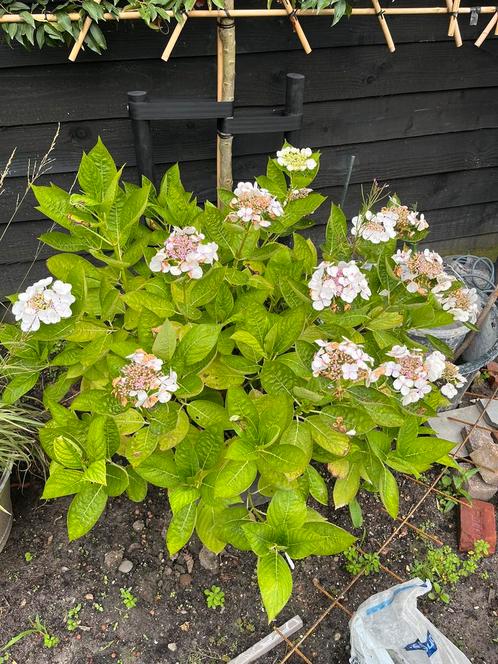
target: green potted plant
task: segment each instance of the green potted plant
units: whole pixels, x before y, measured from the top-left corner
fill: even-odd
[[[143,501],[151,484],[166,489],[172,515],[168,523],[166,545],[173,556],[195,533],[209,550],[218,553],[227,545],[255,553],[259,586],[269,618],[273,620],[291,596],[293,566],[306,556],[335,554],[348,548],[356,538],[321,515],[319,505],[349,506],[354,525],[361,523],[360,495],[363,490],[378,494],[389,513],[396,518],[399,498],[395,472],[418,476],[434,464],[455,465],[448,453],[454,444],[435,438],[424,423],[456,388],[461,378],[456,368],[446,360],[444,343],[432,352],[417,345],[407,332],[452,321],[424,272],[428,257],[414,248],[428,231],[421,217],[393,200],[376,213],[377,189],[361,208],[350,236],[343,211],[333,204],[320,257],[315,245],[299,233],[311,225],[309,218],[325,199],[310,188],[319,168],[319,153],[286,145],[268,163],[266,174],[220,194],[221,206],[200,205],[182,186],[177,165],[166,173],[157,192],[146,178],[139,186],[121,183],[121,173],[100,141],[82,160],[78,175],[81,193],[69,193],[55,186],[33,188],[41,211],[62,228],[42,235],[41,239],[59,252],[46,261],[50,275],[12,299],[17,324],[0,327],[0,342],[9,349],[12,362],[25,368],[22,376],[12,375],[5,392],[12,403],[35,384],[41,367],[50,367],[57,377],[44,388],[43,401],[52,417],[40,431],[40,440],[51,461],[44,499],[73,495],[67,516],[69,540],[84,536],[104,514],[108,500],[126,493],[131,501]],[[259,493],[270,498],[266,511],[256,504],[251,489],[256,479]],[[420,268],[415,280],[404,268]]]
[[[33,464],[38,465],[43,457],[37,441],[37,430],[40,424],[37,411],[29,407],[17,405],[10,405],[0,402],[0,553],[8,540],[12,524],[12,508],[10,492],[10,479],[13,468],[17,463],[21,472],[28,470]]]

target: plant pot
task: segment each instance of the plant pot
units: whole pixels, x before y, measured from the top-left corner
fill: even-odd
[[[410,330],[409,333],[410,338],[426,347],[430,347],[430,343],[427,339],[428,335],[435,337],[445,343],[451,350],[455,351],[469,332],[469,329],[462,323],[457,321],[449,325],[440,327],[424,329],[424,328]]]
[[[12,525],[12,507],[10,491],[10,486],[11,466],[5,469],[0,477],[0,509],[0,535],[0,552],[2,551],[9,537]]]

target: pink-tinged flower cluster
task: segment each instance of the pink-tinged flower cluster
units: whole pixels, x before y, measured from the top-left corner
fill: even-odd
[[[201,266],[205,264],[212,265],[218,258],[217,251],[219,246],[213,242],[203,242],[205,236],[193,227],[180,228],[175,226],[170,235],[161,248],[150,261],[149,266],[153,272],[169,273],[176,276],[186,273],[193,279],[200,279],[203,274]]]
[[[354,382],[361,381],[369,384],[379,377],[377,373],[372,370],[373,358],[364,352],[363,348],[344,337],[342,342],[315,340],[320,347],[314,356],[311,367],[314,377],[323,376],[332,381],[346,380]]]
[[[477,319],[480,308],[480,301],[476,289],[470,289],[462,287],[443,294],[436,294],[436,298],[444,310],[449,312],[456,321],[475,323]]]
[[[407,239],[412,238],[415,234],[428,229],[429,225],[425,219],[424,215],[405,206],[395,204],[383,207],[380,213],[389,218],[394,222],[396,231],[398,237]]]
[[[289,201],[293,201],[303,199],[314,191],[310,188],[304,187],[297,189],[293,189],[289,191],[288,198]]]
[[[397,237],[397,233],[395,228],[396,224],[396,220],[390,215],[380,212],[375,214],[368,210],[364,213],[352,218],[352,225],[351,234],[374,244],[378,244],[386,242]]]
[[[358,267],[355,261],[346,262],[342,261],[334,264],[323,260],[315,270],[308,284],[314,309],[320,311],[331,306],[333,301],[337,298],[350,305],[358,295],[365,300],[370,299],[371,293],[367,279]]]
[[[76,298],[71,294],[72,286],[59,280],[53,281],[52,276],[36,282],[19,295],[12,308],[12,312],[16,321],[21,321],[21,330],[25,332],[33,332],[39,329],[41,324],[56,324],[62,319],[69,318],[72,314],[71,307]]]
[[[174,392],[179,389],[176,372],[170,369],[168,374],[162,373],[163,361],[152,354],[147,353],[140,348],[132,354],[126,357],[131,361],[121,369],[121,375],[113,380],[113,393],[124,407],[130,403],[135,407],[152,408],[157,402],[164,403],[170,401]]]
[[[284,211],[280,202],[266,190],[259,187],[257,183],[245,182],[240,182],[234,191],[234,197],[229,205],[233,211],[228,215],[228,219],[233,222],[238,222],[251,223],[257,229],[262,227],[265,228],[271,226],[271,221],[283,215]]]
[[[464,378],[460,375],[456,366],[446,360],[445,356],[439,350],[425,355],[421,349],[409,349],[405,346],[395,346],[386,354],[393,359],[386,362],[381,366],[385,374],[393,378],[393,388],[401,394],[403,406],[418,402],[431,392],[434,386],[438,387],[444,396],[451,398],[457,394],[457,388],[461,387],[465,382]]]
[[[289,172],[300,172],[308,170],[315,170],[317,163],[313,157],[313,153],[310,147],[301,149],[290,146],[286,146],[277,152],[277,163]]]
[[[406,250],[399,250],[392,258],[396,266],[394,271],[400,280],[405,283],[407,290],[412,293],[417,293],[423,295],[427,295],[430,291],[435,294],[447,291],[452,285],[456,278],[444,271],[443,258],[436,252],[426,249],[422,252],[415,252],[410,249]]]

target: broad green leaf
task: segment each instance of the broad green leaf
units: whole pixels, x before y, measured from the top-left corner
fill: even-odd
[[[347,475],[343,478],[338,478],[335,482],[333,492],[333,497],[335,508],[337,509],[351,503],[355,498],[358,492],[360,484],[360,474],[358,465],[350,461]]]
[[[256,358],[264,357],[264,351],[262,347],[256,338],[249,332],[245,330],[238,330],[232,334],[231,337],[237,344],[242,351],[246,346],[250,349],[256,354]]]
[[[148,488],[147,482],[143,478],[139,476],[131,466],[129,466],[125,469],[128,475],[129,484],[126,490],[129,498],[134,502],[142,502],[145,498],[147,494]]]
[[[184,336],[178,346],[175,356],[183,359],[187,365],[194,364],[204,359],[213,349],[217,342],[221,328],[217,325],[203,324],[199,324],[193,326]]]
[[[310,425],[305,421],[292,421],[284,431],[280,440],[280,444],[296,446],[304,453],[307,463],[310,461],[313,450],[313,443]]]
[[[257,569],[258,582],[264,606],[267,613],[269,622],[273,621],[287,603],[292,593],[292,576],[288,565],[280,555],[276,552],[272,552],[262,557],[258,558]]]
[[[304,523],[306,519],[307,513],[305,500],[297,492],[291,491],[279,490],[274,495],[269,505],[267,512],[267,521],[275,530],[284,531],[294,528],[300,528]]]
[[[189,302],[190,306],[195,307],[203,306],[210,302],[216,297],[225,276],[225,267],[214,267],[204,274],[202,278],[193,282],[192,286],[189,293]]]
[[[199,426],[205,429],[211,427],[220,427],[224,429],[230,429],[232,426],[229,420],[227,411],[220,405],[212,402],[198,399],[189,403],[187,407],[187,411],[191,419]]]
[[[239,387],[232,387],[228,389],[226,399],[226,408],[233,426],[239,433],[243,432],[245,437],[251,440],[258,440],[258,434],[259,415],[254,401],[248,396],[243,388]]]
[[[85,451],[89,459],[92,461],[103,459],[113,454],[119,446],[119,434],[115,424],[109,417],[109,421],[114,427],[114,440],[111,446],[112,453],[107,443],[106,428],[108,417],[101,415],[93,418],[90,423],[85,446]]]
[[[186,505],[173,516],[168,527],[166,538],[166,542],[169,553],[173,555],[179,551],[189,540],[195,528],[197,513],[197,503],[191,503]]]
[[[345,214],[339,206],[332,204],[329,219],[326,228],[326,240],[324,248],[324,256],[327,258],[332,258],[336,260],[348,260],[351,255],[351,250],[347,238],[347,223]]]
[[[131,408],[122,413],[119,413],[113,416],[114,421],[116,424],[119,434],[124,435],[129,435],[134,433],[140,429],[144,425],[145,421],[142,415],[136,410]]]
[[[234,506],[225,509],[217,513],[216,518],[215,532],[219,535],[220,540],[224,540],[233,546],[240,550],[251,550],[250,546],[243,528],[246,524],[250,522],[250,515],[247,509],[243,506]]]
[[[275,544],[276,536],[274,529],[269,523],[253,522],[249,522],[241,526],[252,551],[259,556],[265,556]]]
[[[372,319],[367,323],[366,322],[365,327],[371,330],[389,330],[394,328],[399,327],[403,324],[403,317],[401,314],[393,312],[382,311],[379,315]]]
[[[67,515],[67,524],[69,540],[72,541],[81,537],[87,533],[97,522],[104,510],[107,502],[107,494],[104,486],[91,483],[85,483],[73,499],[69,507]]]
[[[5,387],[1,395],[2,401],[6,404],[13,404],[21,398],[25,394],[35,386],[39,378],[39,372],[23,372],[12,379]]]
[[[198,460],[199,468],[202,471],[213,468],[218,462],[222,454],[225,447],[224,437],[221,431],[217,429],[215,430],[208,430],[201,432],[198,436],[195,444],[195,448]]]
[[[80,469],[83,467],[82,457],[83,457],[81,448],[74,442],[68,438],[63,436],[57,436],[53,442],[53,454],[54,458],[58,463],[67,468]]]
[[[314,522],[312,523],[306,523],[300,530],[308,539],[310,543],[309,547],[310,551],[306,555],[317,555],[321,556],[328,555],[334,555],[343,551],[351,546],[356,539],[355,537],[343,529],[333,524],[326,522]],[[303,555],[298,555],[298,551],[293,551],[292,542],[288,549],[289,556],[297,559],[303,557]]]
[[[200,504],[198,510],[196,525],[196,533],[203,544],[211,551],[218,554],[223,550],[227,542],[219,538],[216,533],[217,521],[219,517],[220,510],[208,505]]]
[[[412,449],[418,434],[418,418],[411,416],[405,417],[405,419],[399,430],[397,440],[397,450],[400,456],[404,456],[404,449],[408,450]]]
[[[217,477],[215,487],[215,496],[219,497],[228,498],[237,496],[250,487],[256,477],[257,467],[255,461],[228,461],[222,468]]]
[[[197,500],[200,496],[200,492],[198,488],[192,486],[180,485],[175,487],[168,489],[168,498],[173,515],[178,512],[188,505]]]
[[[179,483],[179,478],[173,456],[169,450],[164,452],[154,452],[143,461],[135,470],[135,471],[141,478],[154,485],[163,488],[169,488],[173,487]]]
[[[272,469],[278,472],[288,473],[303,472],[306,467],[308,460],[305,454],[301,449],[294,445],[287,445],[277,444],[270,447],[259,450],[259,454]]]
[[[261,383],[266,392],[272,395],[286,394],[293,399],[293,388],[302,383],[301,379],[297,378],[290,368],[277,360],[266,361],[263,366],[260,376]]]
[[[42,498],[46,500],[74,494],[80,490],[83,471],[63,468],[59,468],[51,473],[46,482],[43,491]]]
[[[126,469],[114,463],[108,463],[106,467],[106,480],[107,492],[110,497],[116,497],[122,494],[129,486],[129,478]]]
[[[88,466],[83,475],[82,479],[86,481],[96,483],[105,486],[107,481],[106,466],[106,462],[103,458],[93,462]]]
[[[380,479],[379,490],[381,499],[390,516],[394,519],[397,517],[399,509],[399,489],[395,478],[391,472],[386,468],[384,466]]]
[[[311,434],[314,441],[326,450],[337,456],[345,456],[349,451],[351,444],[350,438],[344,433],[340,432],[333,428],[333,423],[330,419],[323,415],[314,415],[309,417],[305,420],[311,428]]]
[[[150,426],[143,427],[137,432],[127,438],[124,444],[124,454],[130,463],[135,469],[154,452],[158,444],[158,437],[152,431]]]
[[[171,361],[176,348],[176,330],[173,324],[169,320],[165,320],[161,326],[152,346],[152,352],[158,357],[167,362]]]
[[[326,482],[313,466],[309,465],[306,470],[306,474],[308,479],[310,492],[313,498],[322,505],[328,505],[328,491]]]

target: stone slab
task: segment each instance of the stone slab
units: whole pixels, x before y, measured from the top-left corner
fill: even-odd
[[[496,487],[486,483],[482,478],[479,473],[475,473],[466,481],[463,487],[473,500],[490,501],[498,491],[498,487]],[[460,468],[465,472],[475,467],[468,463],[459,463]]]
[[[466,552],[472,550],[476,541],[481,540],[487,541],[489,545],[489,555],[494,554],[496,550],[496,528],[495,509],[493,504],[477,500],[473,500],[471,506],[464,505],[460,505],[460,532],[459,551]]]
[[[475,464],[479,468],[479,472],[485,482],[494,486],[498,487],[498,446],[492,440],[484,444],[470,454],[470,457]]]
[[[485,412],[484,417],[491,426],[498,429],[498,399],[492,399],[491,401],[488,399],[482,399],[479,401],[479,405]]]

